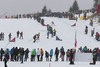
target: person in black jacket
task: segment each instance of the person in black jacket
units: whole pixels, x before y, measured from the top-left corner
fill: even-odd
[[[58,61],[59,50],[58,47],[56,47],[55,52],[56,60],[54,61]]]
[[[26,60],[30,57],[28,56],[29,54],[29,49],[27,48],[24,52],[25,56],[24,61],[28,61]]]
[[[74,64],[74,59],[73,61],[74,57],[74,53],[72,48],[70,51],[70,64]]]
[[[20,60],[22,64],[23,62],[24,52],[24,48],[21,48],[20,53]]]
[[[2,52],[0,52],[1,54],[0,58],[2,62],[4,53],[4,51],[2,47],[0,51]]]
[[[97,60],[97,51],[96,47],[93,51],[92,56],[93,54],[93,63],[90,63],[90,65],[95,65]]]
[[[49,61],[49,54],[46,50],[45,53],[46,61]]]
[[[4,60],[4,67],[7,67],[7,62],[9,59],[9,55],[7,51],[5,51]]]
[[[33,37],[34,42],[33,40],[34,44],[36,41],[37,35],[36,33]]]

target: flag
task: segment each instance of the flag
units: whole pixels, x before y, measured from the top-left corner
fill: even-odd
[[[75,42],[74,46],[77,47],[77,42],[76,35],[76,31],[75,34]]]
[[[14,38],[9,41],[10,42],[15,42],[16,40],[15,36]]]
[[[100,14],[100,4],[98,4],[96,8],[98,14],[99,12]]]

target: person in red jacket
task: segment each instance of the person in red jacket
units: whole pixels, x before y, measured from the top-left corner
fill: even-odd
[[[70,51],[70,64],[74,64],[74,59],[73,61],[74,57],[74,52],[72,48]]]

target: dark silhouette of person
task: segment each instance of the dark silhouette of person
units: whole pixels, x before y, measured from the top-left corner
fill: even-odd
[[[4,57],[4,67],[7,67],[7,62],[9,59],[9,55],[7,51],[6,50]]]

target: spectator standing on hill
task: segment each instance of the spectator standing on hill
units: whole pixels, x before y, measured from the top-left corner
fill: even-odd
[[[100,35],[97,31],[96,33],[95,38],[98,42],[99,40]]]
[[[9,42],[11,40],[11,36],[12,36],[10,32],[8,36],[9,36]]]
[[[23,39],[23,30],[20,34],[20,39]]]
[[[86,26],[85,29],[85,34],[88,34],[88,26]]]
[[[53,36],[56,36],[56,29],[54,29],[53,32]]]
[[[17,38],[19,38],[19,36],[20,32],[18,30],[17,32]]]
[[[93,27],[93,30],[91,30],[91,36],[93,37],[95,29]]]

